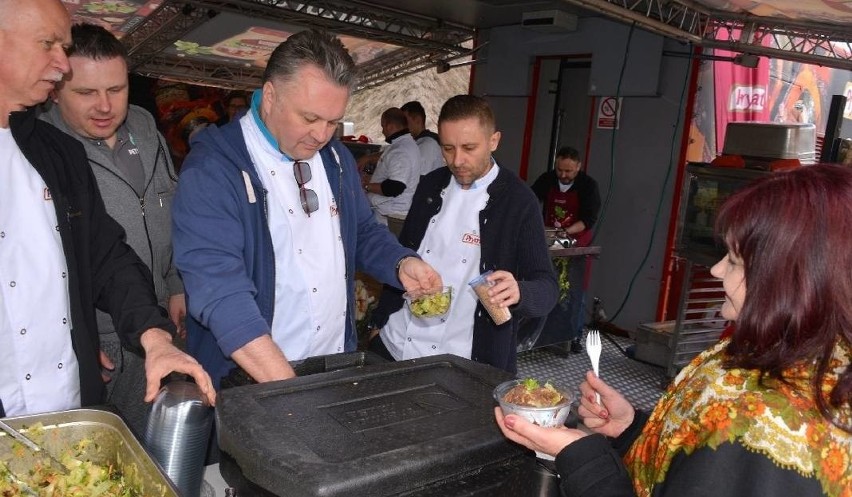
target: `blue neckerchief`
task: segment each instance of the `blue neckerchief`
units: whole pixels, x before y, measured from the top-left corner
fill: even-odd
[[[250,112],[262,134],[273,148],[282,153],[284,159],[288,161],[292,161],[292,158],[281,150],[276,139],[267,127],[261,118],[259,113],[262,99],[262,89],[254,90],[251,100],[251,107]]]

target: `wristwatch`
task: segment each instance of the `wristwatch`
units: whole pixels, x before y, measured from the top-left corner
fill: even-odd
[[[370,193],[370,189],[369,188],[370,184],[368,183],[367,182],[364,186],[364,191],[368,193]]]
[[[395,269],[397,276],[399,276],[399,272],[404,261],[410,258],[419,259],[421,259],[420,256],[415,254],[416,255],[408,255],[404,256],[398,260]]]
[[[399,271],[402,265],[405,260],[412,257],[407,255],[399,259],[395,267],[395,270],[398,276],[399,272]]]

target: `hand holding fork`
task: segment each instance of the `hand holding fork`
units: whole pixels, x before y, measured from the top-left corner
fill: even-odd
[[[595,375],[599,377],[599,363],[602,350],[602,345],[599,330],[593,329],[588,332],[586,339],[586,350],[591,362]],[[600,404],[600,394],[596,392],[595,397],[596,403]]]

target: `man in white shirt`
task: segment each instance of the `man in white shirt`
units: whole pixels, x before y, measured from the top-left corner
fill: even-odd
[[[382,132],[389,144],[383,151],[373,174],[363,180],[365,191],[380,223],[387,224],[387,215],[403,218],[407,215],[421,172],[421,159],[419,149],[408,129],[405,115],[399,108],[388,108],[381,116]]]
[[[452,301],[447,315],[441,319],[423,319],[413,316],[398,290],[385,286],[378,306],[372,314],[372,327],[381,328],[379,335],[370,341],[370,350],[391,359],[401,360],[446,353],[472,359],[512,372],[516,370],[517,333],[520,317],[545,317],[557,302],[558,286],[546,245],[540,207],[532,191],[512,172],[499,166],[491,155],[497,148],[501,135],[496,129],[493,113],[484,99],[471,95],[458,95],[448,100],[441,109],[438,127],[447,167],[437,169],[421,179],[400,237],[403,244],[416,250],[423,259],[440,271],[445,284],[453,288]],[[510,308],[513,318],[498,326],[484,309],[468,282],[488,271],[494,271],[487,279],[494,284],[488,291],[491,305]]]
[[[407,124],[410,132],[415,139],[421,154],[421,175],[425,175],[432,171],[446,165],[441,150],[439,138],[438,134],[426,128],[425,122],[426,118],[425,110],[419,101],[409,101],[400,108],[406,114]]]
[[[123,239],[123,229],[107,214],[80,143],[36,118],[33,106],[42,102],[70,68],[65,51],[71,40],[70,17],[59,0],[0,0],[0,123],[0,229],[0,387],[1,417],[67,409],[103,403],[104,388],[99,361],[99,342],[94,308],[110,312],[125,347],[144,353],[147,379],[146,401],[154,400],[162,379],[173,371],[191,374],[211,404],[216,400],[210,378],[198,363],[171,344],[175,328],[164,309],[158,306],[149,271]]]

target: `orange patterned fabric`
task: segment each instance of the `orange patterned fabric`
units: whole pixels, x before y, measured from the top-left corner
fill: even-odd
[[[783,381],[767,378],[760,383],[758,370],[723,369],[722,364],[728,340],[724,340],[699,356],[684,369],[657,405],[642,432],[625,457],[625,463],[632,476],[636,495],[642,497],[652,496],[654,486],[664,481],[673,459],[680,454],[688,455],[701,448],[715,449],[724,442],[738,443],[749,451],[765,456],[780,468],[796,471],[803,477],[818,480],[825,495],[833,497],[852,497],[852,435],[827,422],[816,408],[810,386],[814,370],[813,364],[804,364],[785,372]],[[827,395],[834,386],[838,374],[849,367],[851,354],[847,347],[837,346],[830,369],[822,388]],[[848,427],[852,419],[852,409],[848,404],[834,413],[836,420]]]

